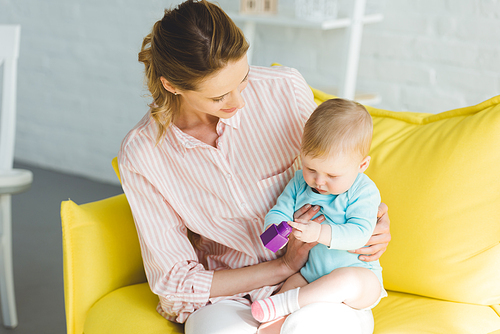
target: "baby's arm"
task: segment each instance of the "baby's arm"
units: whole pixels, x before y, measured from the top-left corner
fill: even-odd
[[[294,222],[288,222],[294,229],[293,233],[296,238],[301,241],[308,243],[317,242],[325,245],[330,247],[332,233],[331,230],[331,226],[328,224],[321,224],[311,220],[298,219]]]
[[[342,250],[350,250],[362,247],[367,243],[373,233],[377,220],[378,207],[381,201],[380,194],[374,183],[366,177],[365,182],[353,186],[348,192],[349,203],[346,208],[345,215],[346,220],[344,224],[331,224],[332,231],[330,248]]]
[[[274,224],[278,224],[282,221],[287,221],[293,219],[295,202],[296,193],[295,176],[289,182],[280,196],[278,197],[277,202],[273,208],[266,214],[263,230],[266,230],[270,225]]]

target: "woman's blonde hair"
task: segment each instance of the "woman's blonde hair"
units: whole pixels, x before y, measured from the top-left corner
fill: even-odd
[[[362,159],[368,156],[371,144],[373,128],[372,119],[364,106],[356,102],[343,99],[332,99],[324,102],[316,108],[306,123],[304,129],[301,148],[302,154],[316,158],[325,157],[331,154],[335,155],[342,154],[351,156]]]
[[[174,9],[165,10],[164,17],[154,24],[152,31],[144,38],[138,60],[145,65],[145,80],[154,101],[150,104],[152,118],[157,124],[159,129],[157,143],[161,140],[167,128],[171,124],[179,110],[179,97],[166,90],[159,78],[163,77],[175,88],[183,90],[196,90],[198,84],[208,77],[223,68],[228,62],[240,60],[246,53],[249,46],[242,32],[220,7],[204,0],[199,1],[187,0]]]

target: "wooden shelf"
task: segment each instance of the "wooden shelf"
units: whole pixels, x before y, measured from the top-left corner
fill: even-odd
[[[253,42],[255,38],[256,25],[267,25],[296,28],[328,30],[345,28],[346,43],[344,61],[341,65],[341,71],[342,71],[338,96],[349,99],[358,101],[362,103],[373,104],[380,102],[380,97],[375,94],[369,94],[369,98],[364,94],[357,94],[356,89],[356,83],[361,43],[363,27],[367,24],[380,22],[384,19],[382,14],[373,14],[365,15],[366,0],[352,0],[352,8],[350,16],[333,19],[310,20],[281,14],[273,15],[272,14],[262,15],[234,13],[229,12],[228,14],[236,23],[240,25],[250,45],[247,55],[249,63],[252,64],[253,48]],[[290,67],[294,64],[286,64]]]
[[[381,101],[381,97],[380,95],[376,93],[364,92],[356,91],[353,100],[358,102],[364,105],[373,106],[380,103]],[[338,87],[326,86],[315,86],[313,87],[328,94],[334,95],[335,96],[339,96],[339,91]]]
[[[232,20],[236,22],[253,22],[257,24],[261,24],[279,26],[289,27],[306,28],[326,30],[345,28],[349,27],[351,24],[351,18],[324,19],[322,20],[310,20],[289,16],[279,15],[251,15],[235,13],[228,13]],[[383,14],[372,14],[370,15],[366,15],[362,20],[363,24],[377,23],[383,20]]]

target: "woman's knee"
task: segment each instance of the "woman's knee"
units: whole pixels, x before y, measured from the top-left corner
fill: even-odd
[[[250,307],[242,303],[232,300],[228,300],[213,304],[208,305],[198,310],[189,317],[185,325],[185,334],[255,334],[260,323],[255,320],[252,316]]]
[[[373,333],[374,323],[371,311],[365,311],[355,310],[343,304],[327,303],[314,303],[302,308],[289,316],[283,325],[281,332],[288,334],[310,333],[321,334],[343,333],[350,334],[369,334]]]

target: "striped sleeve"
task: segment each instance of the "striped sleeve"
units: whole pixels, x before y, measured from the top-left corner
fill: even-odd
[[[129,150],[123,150],[119,157],[119,165],[124,191],[131,206],[139,238],[144,263],[149,284],[152,291],[159,296],[163,316],[172,321],[183,323],[191,313],[208,303],[213,271],[208,271],[198,262],[198,258],[187,236],[187,229],[175,212],[158,191],[147,179],[132,167],[128,158]],[[134,156],[137,165],[142,165],[138,160],[146,159],[148,155],[135,149]]]

